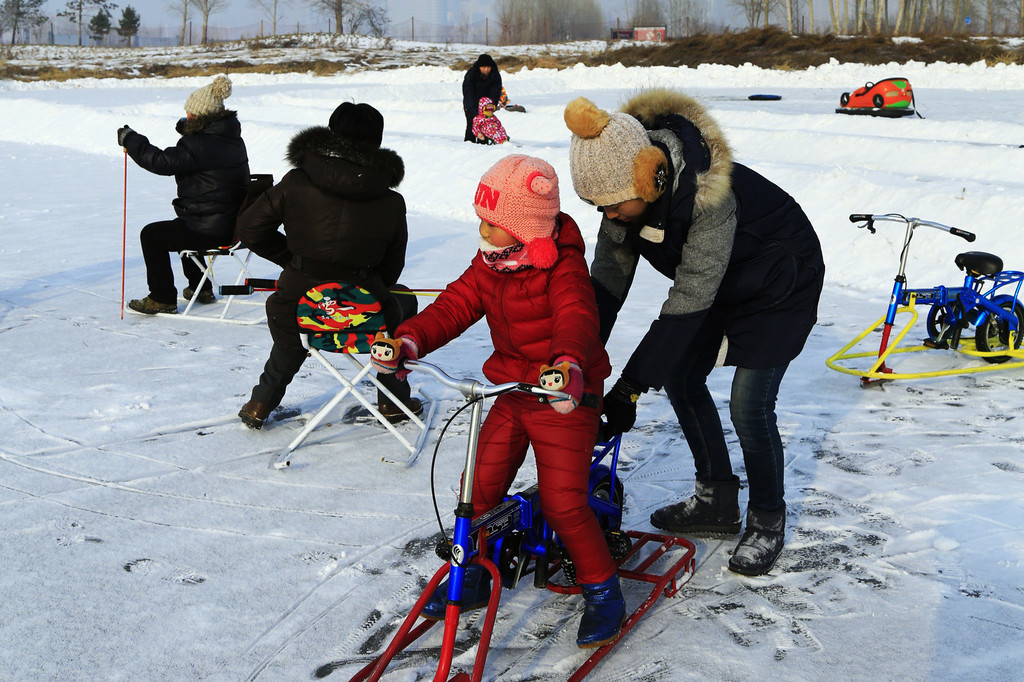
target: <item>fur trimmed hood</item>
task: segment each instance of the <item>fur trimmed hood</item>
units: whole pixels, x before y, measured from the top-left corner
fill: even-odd
[[[377,196],[397,187],[404,178],[404,162],[396,152],[386,148],[360,145],[336,134],[326,127],[316,126],[302,130],[292,138],[287,150],[286,159],[293,167],[304,170],[314,184],[328,192],[339,196],[362,197]]]
[[[237,112],[232,110],[224,110],[219,112],[197,116],[191,119],[185,118],[179,119],[176,124],[176,131],[182,135],[189,135],[201,132],[219,122],[224,121],[223,127],[227,130],[233,128],[236,130],[235,135],[240,135],[240,125],[237,118]],[[212,132],[218,132],[215,128]]]
[[[710,155],[710,165],[707,172],[697,174],[697,192],[694,200],[699,209],[717,205],[725,199],[731,190],[732,152],[720,128],[704,107],[691,97],[680,92],[668,89],[653,89],[643,91],[630,99],[619,110],[636,118],[651,135],[652,139],[667,145],[677,176],[682,167],[682,148],[678,138],[670,134],[659,134],[659,118],[673,114],[678,114],[695,125],[704,139]]]

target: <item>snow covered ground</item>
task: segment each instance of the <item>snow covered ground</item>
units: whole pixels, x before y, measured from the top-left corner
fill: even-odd
[[[286,143],[304,125],[323,124],[340,100],[370,101],[386,116],[385,144],[404,157],[411,236],[404,282],[415,288],[439,288],[459,274],[476,249],[472,194],[481,173],[502,155],[521,151],[548,159],[563,178],[563,204],[593,245],[598,215],[572,194],[563,106],[578,94],[612,108],[641,86],[678,86],[706,102],[735,146],[736,156],[796,195],[818,229],[829,269],[817,327],[783,384],[778,413],[787,448],[788,545],[771,575],[744,579],[725,568],[736,539],[697,539],[696,573],[675,598],[661,601],[590,678],[598,680],[1018,680],[1024,659],[1024,459],[1022,369],[860,388],[856,378],[827,369],[824,360],[885,311],[903,232],[889,223],[872,236],[847,221],[849,212],[900,212],[976,231],[975,244],[922,228],[912,244],[907,270],[912,286],[960,282],[953,258],[960,250],[994,251],[1012,268],[1024,268],[1024,148],[1024,69],[1013,66],[892,65],[885,68],[833,64],[803,72],[706,66],[698,69],[604,67],[523,71],[505,77],[510,95],[529,112],[499,114],[516,146],[485,148],[463,143],[459,72],[426,66],[338,75],[238,75],[229,105],[240,113],[253,171],[284,175]],[[271,347],[266,328],[120,313],[124,160],[114,133],[124,123],[170,147],[186,95],[209,78],[0,83],[0,435],[0,677],[15,680],[258,680],[347,679],[383,647],[439,562],[431,550],[438,533],[430,500],[429,452],[410,468],[380,462],[395,449],[385,432],[343,409],[295,452],[291,470],[272,470],[268,465],[334,391],[333,379],[309,361],[265,430],[251,432],[235,418]],[[524,587],[504,595],[485,680],[562,680],[587,657],[573,646],[581,601]],[[650,511],[693,490],[692,462],[664,394],[650,394],[640,406],[640,426],[624,438],[625,526],[647,530]],[[169,216],[174,182],[128,166],[126,298],[147,293],[137,231],[147,222]],[[840,93],[892,74],[910,78],[923,116],[896,120],[835,115]],[[656,314],[668,283],[644,266],[608,349],[618,369]],[[467,427],[460,420],[441,444],[435,479],[443,517],[449,528]],[[481,325],[430,358],[455,376],[478,376],[489,346]],[[387,680],[430,679],[440,640],[437,628],[393,667]],[[456,395],[425,376],[412,378],[448,414],[460,403]],[[455,668],[469,669],[481,620],[472,616]],[[935,350],[917,363],[923,368],[977,363]],[[723,368],[711,376],[724,416],[731,371]],[[748,102],[752,93],[782,94],[778,102]],[[630,607],[642,598],[638,586],[626,584]],[[259,261],[254,274],[274,277],[273,265]],[[518,483],[534,480],[527,464]]]

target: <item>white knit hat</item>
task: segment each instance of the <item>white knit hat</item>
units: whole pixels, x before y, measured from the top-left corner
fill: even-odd
[[[196,116],[200,116],[218,113],[224,111],[223,100],[230,96],[232,89],[231,81],[225,76],[219,76],[210,84],[198,89],[189,95],[184,106],[186,113]]]
[[[580,97],[567,104],[564,114],[565,123],[572,133],[570,148],[570,168],[575,192],[583,199],[597,206],[610,206],[636,197],[652,203],[664,190],[667,161],[661,149],[652,145],[642,124],[631,115],[619,112],[611,113],[601,110],[590,100]]]

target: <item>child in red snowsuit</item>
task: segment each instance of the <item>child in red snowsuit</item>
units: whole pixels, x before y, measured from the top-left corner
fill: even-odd
[[[588,504],[588,473],[599,424],[599,409],[579,404],[585,393],[600,394],[611,367],[599,337],[597,308],[584,255],[584,243],[576,223],[559,209],[558,181],[553,167],[540,159],[514,154],[503,159],[482,175],[473,204],[480,220],[480,249],[467,270],[425,309],[396,328],[396,337],[401,341],[392,370],[404,359],[416,359],[450,342],[483,317],[487,318],[494,350],[482,368],[487,379],[494,383],[515,382],[539,383],[542,366],[568,362],[567,392],[573,399],[545,403],[526,393],[512,392],[496,398],[481,429],[472,497],[476,516],[501,503],[532,445],[535,454],[541,505],[546,519],[570,552],[586,604],[577,642],[580,647],[596,647],[616,637],[626,613],[615,566],[601,528]],[[483,607],[488,601],[490,575],[481,565],[468,566],[462,609]],[[447,587],[443,582],[423,612],[425,617],[443,620]],[[373,362],[381,372],[388,368]]]
[[[478,115],[473,119],[472,130],[478,141],[485,144],[501,144],[510,139],[503,126],[495,115],[496,104],[488,97],[481,97],[478,106]]]

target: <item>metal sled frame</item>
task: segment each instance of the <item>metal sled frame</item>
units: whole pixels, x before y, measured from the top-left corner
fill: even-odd
[[[310,347],[307,336],[303,333],[301,340],[310,355],[320,362],[343,387],[310,419],[302,430],[272,464],[275,469],[282,469],[291,466],[291,454],[324,420],[335,407],[350,394],[383,426],[401,443],[407,453],[405,458],[383,457],[381,461],[409,466],[414,463],[425,444],[437,406],[437,401],[425,398],[426,414],[423,419],[417,416],[371,373],[372,365],[368,362],[364,364],[350,353],[340,353],[349,359],[356,371],[352,376],[346,376],[324,356],[320,350]],[[411,441],[378,410],[377,406],[357,389],[355,385],[364,380],[368,381],[387,396],[389,400],[403,411],[417,430],[415,441]]]
[[[956,353],[980,358],[1000,356],[1009,356],[1015,359],[999,364],[990,364],[925,372],[898,372],[887,366],[886,361],[893,355],[926,351],[936,352],[938,350],[922,345],[899,347],[900,343],[917,321],[919,316],[916,307],[916,295],[910,294],[907,305],[897,308],[896,316],[910,314],[910,321],[899,330],[894,338],[888,338],[890,331],[884,329],[886,315],[880,318],[866,328],[855,338],[826,360],[826,365],[835,371],[861,377],[864,384],[880,381],[927,378],[986,372],[1024,367],[1024,347],[1014,350],[1010,342],[1011,349],[987,352],[982,352],[973,347],[973,340],[962,339]],[[881,326],[885,335],[880,350],[850,352],[870,334]],[[875,358],[866,370],[840,364],[865,358]]]
[[[540,514],[539,489],[536,485],[507,499],[492,510],[473,519],[472,493],[483,398],[514,390],[521,390],[536,394],[561,396],[565,394],[521,383],[486,386],[470,380],[453,380],[428,362],[406,362],[406,367],[428,371],[450,388],[459,389],[472,405],[466,457],[450,552],[452,558],[435,573],[383,653],[351,677],[352,682],[380,679],[392,659],[434,626],[436,621],[416,622],[441,581],[450,575],[442,641],[434,682],[477,682],[482,679],[502,588],[502,575],[492,559],[490,544],[497,549],[513,530],[531,531],[540,525],[542,540],[535,549],[524,542],[513,585],[517,584],[528,557],[534,560],[534,584],[560,593],[580,593],[580,586],[556,585],[548,577],[562,567],[559,559],[550,564],[547,549],[550,545],[551,530]],[[598,648],[568,680],[576,682],[586,677],[661,596],[673,596],[695,571],[695,546],[685,539],[627,530],[633,545],[617,563],[620,567],[619,578],[653,584],[650,594],[626,619],[614,640]],[[472,673],[460,672],[449,678],[459,622],[464,574],[469,564],[484,566],[491,576],[491,590]],[[612,443],[596,445],[591,473],[598,471],[601,479],[610,474],[610,497],[614,497],[618,438]],[[611,452],[612,466],[600,463]],[[611,528],[617,528],[622,515],[619,511]]]
[[[263,311],[264,299],[254,301],[246,300],[235,295],[229,295],[214,304],[203,305],[198,303],[198,295],[208,280],[216,291],[219,285],[214,276],[214,264],[221,257],[231,257],[238,267],[238,273],[233,285],[239,285],[251,276],[248,266],[253,253],[238,243],[228,246],[203,250],[184,250],[179,252],[179,257],[191,259],[203,272],[202,277],[180,317],[190,319],[246,325],[262,324],[267,319]],[[232,306],[259,306],[261,311],[258,317],[227,317]],[[200,308],[204,309],[202,313],[194,312]],[[241,250],[245,252],[244,257],[240,254]]]
[[[568,678],[568,682],[578,682],[584,679],[655,603],[661,596],[672,597],[692,577],[695,567],[695,546],[686,539],[645,532],[625,531],[634,542],[630,552],[618,562],[620,579],[638,581],[653,585],[647,597],[625,620],[618,636],[612,641],[600,647]],[[482,678],[502,588],[500,572],[490,559],[478,554],[472,562],[485,566],[491,575],[492,587],[472,673],[460,672],[449,678],[457,627],[445,628],[438,671],[434,678],[435,682],[478,682]],[[448,574],[450,565],[445,563],[433,576],[385,651],[352,677],[351,682],[380,679],[392,659],[441,621],[422,620],[417,626],[416,622],[436,588]],[[547,589],[562,594],[579,594],[580,587],[548,583]],[[460,607],[456,604],[448,604],[444,623],[458,622]],[[660,572],[654,568],[656,563],[670,565]]]

